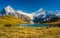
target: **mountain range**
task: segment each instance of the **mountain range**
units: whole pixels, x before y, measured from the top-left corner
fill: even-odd
[[[18,18],[23,20],[23,21],[31,23],[31,24],[36,23],[43,23],[56,19],[60,19],[60,11],[59,10],[52,12],[54,11],[46,11],[42,8],[41,8],[37,11],[31,13],[27,13],[20,10],[15,11],[11,6],[8,6],[4,8],[0,11],[0,16],[2,16],[9,15],[14,16]]]

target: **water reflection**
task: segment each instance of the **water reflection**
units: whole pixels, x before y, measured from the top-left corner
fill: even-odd
[[[50,25],[48,24],[19,24],[17,25],[22,26],[33,27],[45,27],[46,25],[46,27]]]

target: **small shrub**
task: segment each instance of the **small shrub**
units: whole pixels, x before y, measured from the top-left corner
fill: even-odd
[[[11,27],[13,25],[11,24],[5,24],[5,27]]]

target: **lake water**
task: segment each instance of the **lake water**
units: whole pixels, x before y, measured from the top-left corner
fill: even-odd
[[[19,24],[17,25],[22,26],[33,27],[46,27],[50,25],[48,24]]]

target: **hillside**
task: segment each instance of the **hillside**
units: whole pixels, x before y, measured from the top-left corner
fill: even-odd
[[[51,24],[55,25],[60,26],[60,18],[58,19],[53,19],[45,23],[50,24]]]
[[[25,22],[21,19],[19,19],[13,16],[0,16],[0,24],[26,24],[26,22]]]

